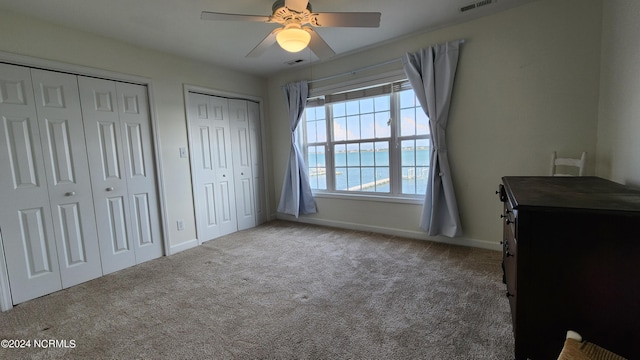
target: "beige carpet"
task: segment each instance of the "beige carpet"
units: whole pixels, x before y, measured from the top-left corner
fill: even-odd
[[[105,359],[509,359],[514,352],[509,310],[500,268],[499,252],[279,221],[274,221],[250,230],[240,232],[208,242],[201,246],[175,255],[154,260],[20,305],[0,315],[0,339],[66,340],[68,345],[74,340],[75,348],[0,349],[0,359],[34,358]]]

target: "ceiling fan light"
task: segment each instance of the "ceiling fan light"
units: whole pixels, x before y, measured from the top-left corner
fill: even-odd
[[[306,31],[298,27],[288,27],[276,34],[276,40],[280,46],[280,47],[289,52],[295,53],[300,51],[307,47],[311,39],[311,35]]]

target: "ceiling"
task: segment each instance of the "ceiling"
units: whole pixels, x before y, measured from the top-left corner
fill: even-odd
[[[102,0],[0,0],[0,9],[6,9],[77,29],[133,44],[214,64],[260,76],[266,76],[319,60],[307,49],[295,54],[288,53],[274,45],[258,58],[245,57],[277,24],[254,22],[208,21],[200,20],[201,11],[256,15],[271,15],[272,0]],[[459,8],[482,0],[312,0],[313,12],[382,12],[380,28],[316,28],[317,32],[337,53],[336,57],[411,34],[417,33],[444,26],[463,22],[525,4],[535,0],[494,0],[493,4],[487,5],[462,13]],[[286,64],[295,60],[304,60],[294,65]]]

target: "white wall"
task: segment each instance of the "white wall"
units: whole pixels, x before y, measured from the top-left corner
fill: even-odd
[[[179,157],[179,147],[187,146],[187,130],[184,105],[183,84],[188,84],[267,99],[266,92],[266,80],[236,72],[209,64],[199,63],[175,56],[144,49],[139,47],[59,26],[2,10],[0,17],[0,51],[139,76],[151,79],[157,119],[163,172],[164,191],[166,195],[167,224],[170,246],[179,246],[196,238],[189,160]],[[178,232],[175,225],[178,219],[185,219],[185,230]]]
[[[323,64],[269,78],[269,92],[281,94],[280,87],[289,81],[324,77],[383,62],[432,44],[463,38],[468,40],[462,47],[454,92],[447,140],[465,239],[453,240],[465,244],[496,248],[501,238],[500,205],[494,192],[503,175],[548,175],[551,152],[555,150],[567,155],[579,155],[583,150],[595,155],[598,114],[598,97],[602,0],[541,0],[496,15],[410,37]],[[418,226],[421,206],[323,198],[318,200],[319,214],[300,217],[301,221],[322,223],[425,238]],[[273,154],[273,170],[276,195],[274,199],[278,201],[289,147],[288,123],[282,95],[272,98],[270,108]],[[595,162],[591,156],[586,174],[594,174]],[[368,76],[366,72],[355,76]]]
[[[598,154],[598,175],[621,183],[640,187],[640,23],[637,18],[640,13],[640,2],[636,0],[606,0],[604,4],[603,18],[602,49],[601,88],[597,150]]]

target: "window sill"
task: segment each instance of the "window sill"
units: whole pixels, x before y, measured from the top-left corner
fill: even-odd
[[[414,196],[408,195],[399,195],[395,196],[389,195],[384,195],[365,193],[366,194],[360,193],[332,192],[324,191],[314,191],[313,194],[314,198],[327,198],[347,200],[368,201],[378,202],[395,203],[409,204],[422,205],[424,202],[424,195],[418,195]]]

